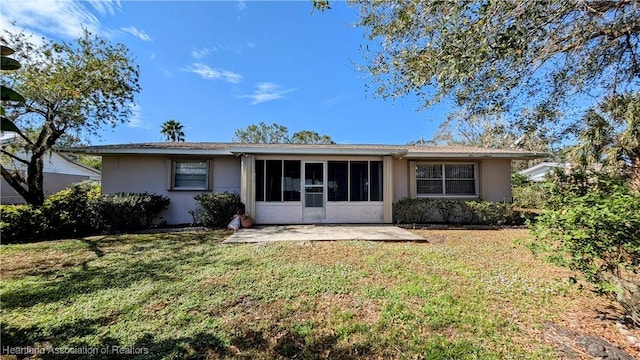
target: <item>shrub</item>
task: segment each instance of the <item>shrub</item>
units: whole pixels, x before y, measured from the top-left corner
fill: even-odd
[[[46,229],[46,222],[40,209],[34,208],[28,205],[0,205],[0,231],[3,243],[25,243],[41,237]]]
[[[46,220],[46,237],[62,237],[84,235],[94,232],[95,228],[92,223],[94,218],[90,206],[91,202],[100,196],[100,184],[94,181],[85,181],[73,184],[67,188],[59,191],[46,199],[42,207],[42,214]]]
[[[519,225],[524,223],[524,219],[519,211],[514,210],[511,204],[480,201],[448,200],[444,199],[414,198],[416,199],[404,198],[393,205],[393,221],[399,223],[433,223],[456,224],[497,225]]]
[[[152,194],[146,193],[129,193],[105,194],[95,199],[92,203],[91,209],[95,215],[95,221],[94,225],[98,229],[112,231],[130,231],[143,229],[151,227],[156,219],[158,218],[158,214],[168,206],[170,202],[170,198],[160,195]]]
[[[545,207],[549,199],[549,184],[546,182],[532,182],[522,185],[513,187],[513,205],[516,207],[530,209],[541,209]]]
[[[234,215],[240,213],[244,213],[245,207],[240,200],[239,194],[225,192],[223,193],[210,193],[198,194],[193,197],[197,203],[196,209],[190,212],[194,219],[194,223],[208,227],[219,228],[225,227]]]
[[[563,191],[565,195],[555,193],[553,200],[532,229],[537,241],[530,246],[534,252],[549,252],[553,260],[572,269],[582,272],[588,281],[594,282],[602,293],[614,294],[629,316],[636,324],[640,326],[640,193],[631,191],[628,186],[617,184],[595,176],[589,178],[590,185],[586,188],[583,177],[571,182],[558,184],[557,190]]]

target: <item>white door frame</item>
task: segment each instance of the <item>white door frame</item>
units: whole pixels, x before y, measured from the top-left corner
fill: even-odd
[[[303,220],[322,220],[326,218],[327,188],[327,161],[308,160],[310,161],[302,161],[302,192]],[[310,179],[307,179],[307,165],[321,165],[322,172],[320,180],[316,174],[309,174]]]

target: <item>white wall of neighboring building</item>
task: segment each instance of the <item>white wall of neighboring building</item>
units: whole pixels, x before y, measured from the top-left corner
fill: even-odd
[[[43,158],[43,187],[45,197],[53,194],[65,188],[74,183],[88,180],[101,181],[101,176],[100,171],[76,163],[61,155],[54,152],[48,152]],[[22,204],[26,202],[3,178],[0,183],[0,203],[7,204]],[[19,164],[18,169],[26,170],[23,164]],[[18,154],[19,157],[26,158],[25,154]]]
[[[565,168],[567,165],[555,162],[543,162],[523,170],[519,171],[520,174],[528,178],[529,180],[537,182],[544,181],[547,175],[552,172],[557,168]]]

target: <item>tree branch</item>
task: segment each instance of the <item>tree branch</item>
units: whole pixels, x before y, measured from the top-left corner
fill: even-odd
[[[0,152],[5,155],[13,159],[26,165],[27,165],[30,163],[26,160],[22,159],[11,153],[10,153],[3,149],[0,149]]]
[[[23,178],[16,172],[10,173],[5,167],[0,164],[0,173],[4,179],[4,180],[22,196],[24,197],[29,192],[23,185],[25,182]]]

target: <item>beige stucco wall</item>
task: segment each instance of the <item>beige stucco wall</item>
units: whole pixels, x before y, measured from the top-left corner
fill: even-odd
[[[507,159],[487,159],[482,161],[479,171],[479,180],[480,196],[482,200],[500,202],[512,202],[511,175],[511,160]]]
[[[102,175],[102,193],[131,192],[147,192],[171,197],[171,203],[168,208],[160,214],[161,220],[171,224],[189,223],[193,220],[189,212],[195,208],[194,195],[205,191],[169,190],[170,172],[170,158],[147,156],[103,156]],[[212,177],[212,192],[240,192],[240,159],[232,157],[200,158],[198,160],[207,160],[211,161]]]
[[[477,165],[478,189],[478,197],[455,197],[458,199],[476,199],[500,202],[506,201],[508,202],[512,201],[511,182],[511,159],[484,159],[473,161]],[[411,196],[412,192],[411,188],[413,179],[415,175],[411,170],[410,165],[413,161],[438,162],[437,160],[416,160],[394,159],[394,203],[403,198]],[[445,162],[456,162],[469,163],[469,160],[458,160],[452,159]],[[416,192],[414,187],[413,192]]]
[[[409,196],[409,161],[405,159],[400,159],[394,158],[393,165],[394,196],[393,201],[395,203],[401,199]]]

